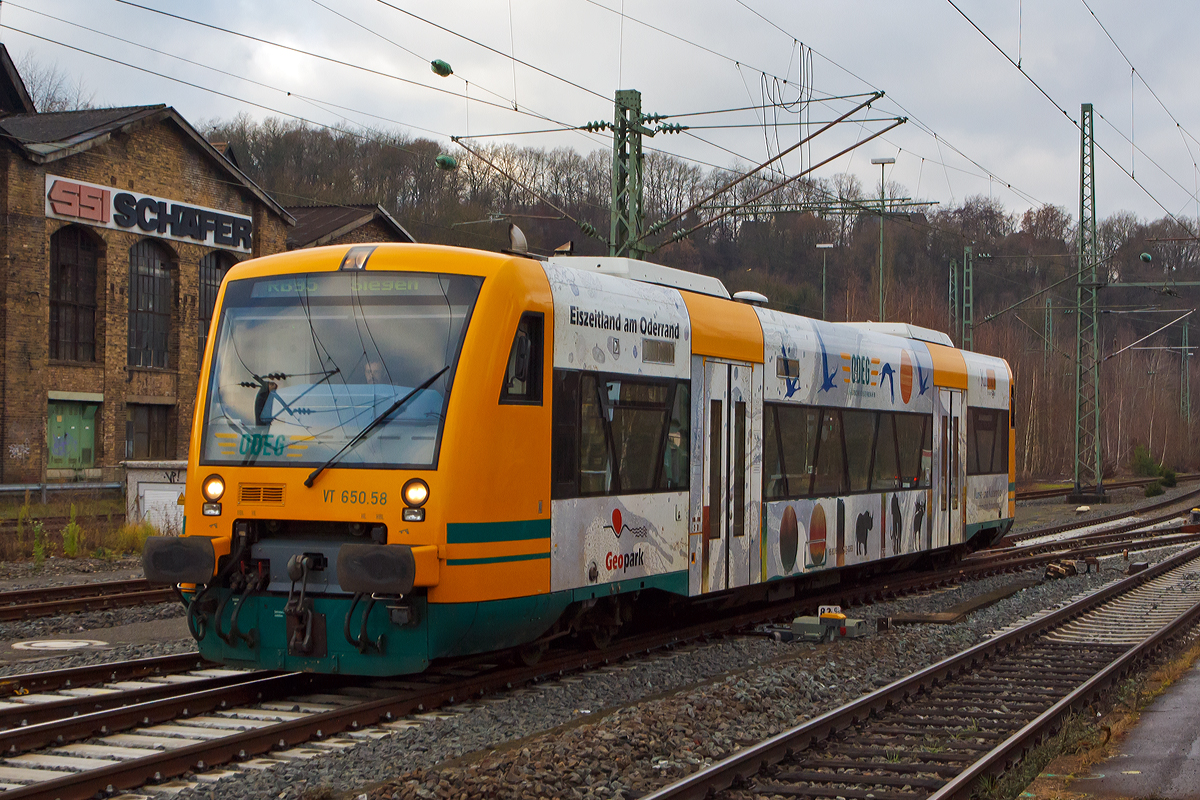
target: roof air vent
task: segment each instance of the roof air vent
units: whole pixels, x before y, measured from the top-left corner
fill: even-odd
[[[742,290],[734,293],[732,297],[734,301],[745,303],[754,306],[765,306],[769,299],[764,295],[756,291]]]

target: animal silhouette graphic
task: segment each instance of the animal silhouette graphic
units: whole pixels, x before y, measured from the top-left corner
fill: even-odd
[[[919,549],[921,526],[926,510],[926,499],[924,493],[916,499],[914,514],[914,519],[912,531],[913,539],[913,549]]]
[[[873,529],[874,523],[873,518],[869,511],[860,513],[856,520],[856,555],[860,554],[866,554],[868,551],[868,534]]]
[[[919,359],[916,364],[917,368],[919,385],[919,396],[924,395],[928,388],[927,376],[921,367]]]
[[[818,391],[825,392],[836,388],[835,378],[840,374],[836,365],[831,373],[829,368],[827,351],[822,338],[818,330],[814,327],[822,353],[822,384]]]
[[[899,554],[902,549],[902,539],[903,531],[901,507],[896,494],[892,494],[891,503],[891,541],[893,554]]]
[[[881,388],[885,377],[889,384],[889,393],[890,399],[894,404],[894,370],[890,364],[884,363],[880,371],[879,378],[879,385]]]

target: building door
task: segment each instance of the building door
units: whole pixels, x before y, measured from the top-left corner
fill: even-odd
[[[962,391],[939,388],[934,437],[937,448],[937,468],[934,473],[935,515],[933,529],[933,547],[941,547],[962,542],[965,510],[965,428],[962,423],[963,411],[963,396]]]
[[[753,365],[746,363],[734,363],[704,360],[703,504],[701,554],[701,593],[748,585],[751,579],[751,553],[757,553],[757,526],[752,522],[750,473],[752,381]]]
[[[95,419],[98,405],[73,402],[50,402],[48,406],[47,441],[49,456],[46,466],[50,469],[89,469],[95,467]]]

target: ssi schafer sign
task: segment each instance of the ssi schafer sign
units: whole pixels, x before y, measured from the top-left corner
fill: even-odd
[[[251,217],[93,184],[46,174],[45,213],[48,217],[188,243],[250,254],[252,249],[253,222]]]

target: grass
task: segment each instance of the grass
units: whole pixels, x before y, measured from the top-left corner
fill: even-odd
[[[160,533],[150,522],[144,520],[137,522],[124,524],[107,535],[100,538],[99,549],[113,555],[130,554],[140,554],[148,537]]]
[[[76,506],[77,514],[82,517],[106,517],[119,516],[125,513],[125,499],[115,492],[75,493],[75,500],[62,499],[60,494],[56,499],[56,493],[49,493],[49,502],[44,505],[40,504],[40,492],[26,492],[25,499],[7,499],[0,501],[0,520],[19,520],[24,509],[26,519],[32,515],[40,518],[61,517],[69,516],[72,506]]]

